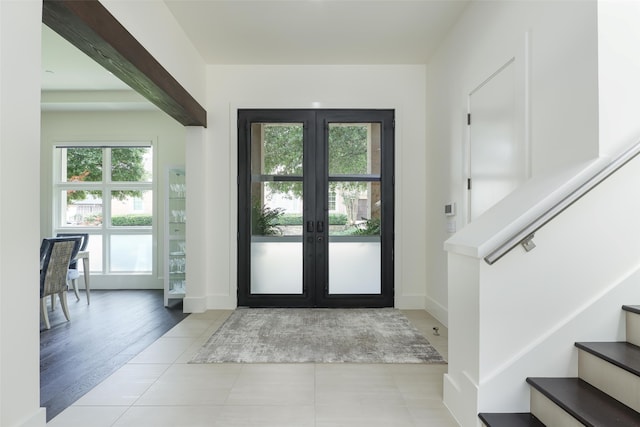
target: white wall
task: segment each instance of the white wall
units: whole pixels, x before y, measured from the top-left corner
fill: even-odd
[[[213,243],[209,240],[211,220],[207,217],[210,213],[204,207],[210,185],[207,181],[210,168],[208,161],[212,148],[207,139],[207,129],[200,127],[187,127],[186,159],[187,172],[186,179],[188,190],[187,205],[188,223],[186,231],[186,237],[188,249],[187,268],[187,292],[183,302],[183,311],[188,312],[203,312],[207,310],[206,296],[208,287],[207,266],[211,262],[209,249]],[[194,194],[202,196],[193,198]]]
[[[598,48],[600,119],[600,154],[604,156],[615,155],[622,149],[640,141],[640,78],[640,52],[637,47],[640,36],[640,2],[617,0],[598,0]]]
[[[598,155],[598,115],[596,1],[563,2],[559,1],[482,1],[472,2],[427,66],[427,130],[428,134],[427,171],[427,197],[433,209],[427,217],[429,234],[426,261],[430,272],[427,284],[428,306],[446,324],[448,303],[447,288],[447,262],[442,243],[452,235],[446,232],[448,218],[442,214],[444,203],[456,202],[458,213],[454,219],[457,231],[467,224],[467,197],[468,129],[466,123],[468,94],[511,58],[515,58],[520,129],[520,139],[528,146],[531,177],[543,176],[573,163],[581,163]]]
[[[194,158],[200,167],[196,173],[189,162],[190,183],[195,179],[201,193],[209,196],[201,200],[201,206],[195,208],[204,215],[200,230],[205,230],[204,238],[207,243],[202,256],[206,264],[203,283],[207,284],[199,298],[206,299],[207,308],[232,308],[236,306],[237,284],[236,274],[237,190],[236,184],[237,168],[237,108],[314,108],[312,102],[320,102],[320,108],[391,108],[396,110],[396,280],[396,306],[407,308],[424,308],[424,285],[427,275],[423,259],[426,232],[424,218],[427,203],[424,199],[426,178],[423,160],[425,156],[425,66],[209,66],[208,71],[208,98],[207,105],[210,127],[207,131],[207,141],[200,153],[200,158]],[[190,216],[190,227],[195,226]]]
[[[0,425],[8,427],[45,426],[45,411],[39,407],[39,282],[37,250],[39,243],[39,170],[37,162],[39,158],[39,143],[40,55],[41,1],[0,1],[0,241]],[[30,209],[16,209],[16,202]]]
[[[96,274],[92,275],[91,284],[93,289],[121,289],[162,288],[163,271],[165,210],[164,212],[166,170],[168,166],[185,165],[185,128],[163,112],[157,111],[118,111],[68,112],[43,112],[41,119],[41,207],[52,207],[53,156],[55,144],[67,142],[151,142],[153,146],[155,180],[154,191],[154,206],[153,215],[157,225],[153,245],[155,253],[154,261],[155,273],[149,276],[115,275],[104,276]],[[48,208],[41,211],[41,237],[52,235],[53,226],[52,209]]]

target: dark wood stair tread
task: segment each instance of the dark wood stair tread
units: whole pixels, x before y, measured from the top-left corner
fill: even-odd
[[[622,308],[625,311],[636,313],[636,314],[640,314],[640,305],[623,305]]]
[[[533,415],[529,413],[480,413],[479,417],[484,424],[489,427],[545,427],[545,425]]]
[[[574,345],[579,348],[607,361],[635,375],[640,376],[640,347],[626,342],[578,342]]]
[[[599,427],[640,427],[640,414],[616,400],[579,378],[526,378],[529,384],[586,426]]]

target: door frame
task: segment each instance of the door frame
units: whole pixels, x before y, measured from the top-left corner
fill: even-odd
[[[395,151],[394,142],[394,110],[360,109],[238,109],[238,191],[238,242],[237,251],[238,306],[267,307],[392,307],[394,303],[394,211],[395,207],[394,184]],[[303,123],[303,137],[308,143],[304,150],[304,169],[307,174],[311,173],[318,178],[314,181],[304,179],[304,194],[315,194],[313,200],[305,199],[303,217],[303,223],[319,220],[328,225],[328,208],[319,214],[318,206],[328,206],[328,170],[316,170],[316,165],[325,163],[328,156],[328,127],[328,123],[380,123],[382,156],[380,176],[380,183],[383,200],[381,211],[384,226],[381,231],[381,294],[328,294],[328,261],[317,263],[321,267],[315,271],[303,266],[304,281],[302,294],[251,294],[250,246],[251,240],[250,196],[251,125],[256,122],[279,123]],[[328,257],[328,247],[329,239],[327,226],[323,235],[313,234],[313,239],[324,240],[324,244],[315,245],[304,243],[303,263],[310,257]],[[303,232],[303,242],[311,237]]]

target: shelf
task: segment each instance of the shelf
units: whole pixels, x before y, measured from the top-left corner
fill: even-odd
[[[165,277],[164,291],[165,307],[170,299],[181,299],[185,297],[186,293],[187,280],[185,268],[186,264],[186,224],[187,220],[186,211],[186,188],[184,167],[173,167],[167,169],[166,181],[165,216],[165,246],[164,267]],[[176,269],[180,271],[170,271]]]

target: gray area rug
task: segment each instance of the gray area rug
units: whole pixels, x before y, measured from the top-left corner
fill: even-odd
[[[395,309],[253,309],[241,308],[235,310],[222,326],[209,339],[189,363],[446,363],[442,357],[400,311]]]

